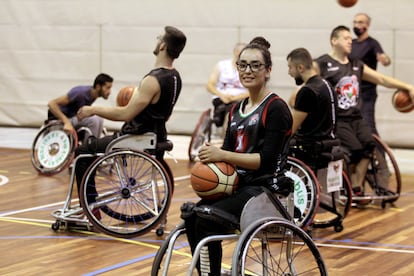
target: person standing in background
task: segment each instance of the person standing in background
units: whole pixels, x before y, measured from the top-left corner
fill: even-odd
[[[350,56],[353,59],[359,59],[365,63],[369,67],[376,71],[378,62],[379,62],[384,66],[388,66],[391,64],[391,60],[389,56],[385,54],[379,42],[368,34],[368,30],[372,19],[365,13],[359,13],[355,15],[353,22],[353,30],[357,38],[352,39],[352,50]],[[374,134],[378,135],[375,119],[375,107],[377,96],[377,85],[368,81],[362,81],[361,88],[362,107],[361,110],[363,117],[367,122]]]

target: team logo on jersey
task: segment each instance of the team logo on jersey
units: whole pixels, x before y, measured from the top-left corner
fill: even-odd
[[[359,84],[357,76],[353,75],[351,76],[346,76],[340,79],[335,88],[338,98],[338,107],[342,109],[346,110],[357,105],[359,94]]]
[[[259,119],[259,114],[255,114],[252,116],[251,117],[248,124],[249,126],[256,125],[258,123]]]
[[[338,66],[334,67],[331,67],[334,65],[330,62],[327,62],[327,71],[335,71],[339,70],[339,67]]]
[[[236,139],[235,152],[245,152],[245,151],[247,144],[247,136],[246,138],[245,133],[242,127],[237,130]]]

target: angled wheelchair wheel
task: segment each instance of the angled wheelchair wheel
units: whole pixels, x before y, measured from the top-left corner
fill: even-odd
[[[310,237],[300,228],[291,222],[277,218],[261,218],[250,225],[241,235],[237,243],[234,251],[232,267],[232,275],[236,276],[243,275],[327,275],[327,271],[322,257],[316,246]]]
[[[211,138],[211,126],[212,122],[211,115],[211,109],[207,109],[207,110],[203,112],[192,134],[188,150],[188,154],[189,158],[190,161],[194,161],[198,155],[199,150],[202,145],[206,142],[209,142]]]
[[[311,224],[316,213],[319,205],[319,183],[317,178],[313,172],[306,164],[299,160],[289,155],[286,168],[286,175],[294,180],[294,220],[295,224],[304,229]]]
[[[170,205],[172,193],[172,184],[170,178],[160,162],[148,154],[140,151],[124,150],[115,150],[96,159],[88,169],[85,174],[80,187],[80,201],[86,215],[97,230],[112,236],[130,238],[147,233],[158,225],[165,219]]]
[[[181,272],[186,270],[189,266],[192,259],[192,255],[190,247],[187,238],[184,223],[182,223],[169,233],[159,248],[154,258],[151,272],[151,276],[172,275],[167,272],[179,271]]]
[[[384,207],[385,207],[385,203],[392,203],[399,199],[401,191],[401,174],[396,160],[390,148],[377,136],[373,135],[376,146],[365,178],[368,185],[364,185],[364,194],[369,195],[375,198],[381,199]],[[369,187],[372,190],[368,190]]]
[[[338,191],[330,193],[320,193],[320,202],[318,210],[313,222],[313,226],[316,228],[326,228],[332,226],[336,232],[341,232],[343,229],[342,220],[346,217],[352,206],[352,188],[351,183],[345,171],[342,171],[342,188]]]
[[[31,152],[31,159],[33,166],[40,174],[51,175],[59,173],[69,165],[73,159],[74,155],[74,150],[77,146],[77,137],[76,133],[67,134],[63,129],[63,123],[59,121],[53,121],[42,128],[36,136],[32,145]]]

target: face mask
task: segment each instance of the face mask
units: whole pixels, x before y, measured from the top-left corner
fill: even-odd
[[[353,30],[356,35],[357,36],[359,37],[366,32],[367,29],[365,28],[358,28],[354,27]]]
[[[299,77],[295,77],[295,81],[296,85],[301,85],[305,82],[304,81],[299,75]]]

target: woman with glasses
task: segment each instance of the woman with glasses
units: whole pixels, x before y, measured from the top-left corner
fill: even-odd
[[[243,49],[238,57],[237,68],[242,85],[248,89],[249,97],[235,104],[230,112],[225,139],[221,148],[216,147],[208,143],[200,149],[199,154],[200,161],[204,163],[222,161],[236,165],[239,176],[238,190],[231,196],[214,201],[201,200],[197,205],[206,205],[213,210],[217,210],[239,221],[244,206],[250,198],[263,192],[262,185],[276,192],[283,188],[280,182],[276,183],[275,173],[282,171],[282,165],[286,156],[285,151],[288,139],[291,135],[292,121],[291,113],[286,103],[267,88],[267,83],[270,77],[272,66],[271,55],[269,51],[270,43],[262,37],[256,37],[247,45]],[[183,204],[182,209],[182,217],[185,221],[186,231],[191,248],[193,252],[199,241],[208,236],[226,233],[236,230],[230,225],[225,225],[201,216],[191,210],[192,204]],[[220,275],[222,250],[220,241],[209,243],[202,251],[197,269],[200,275]]]

